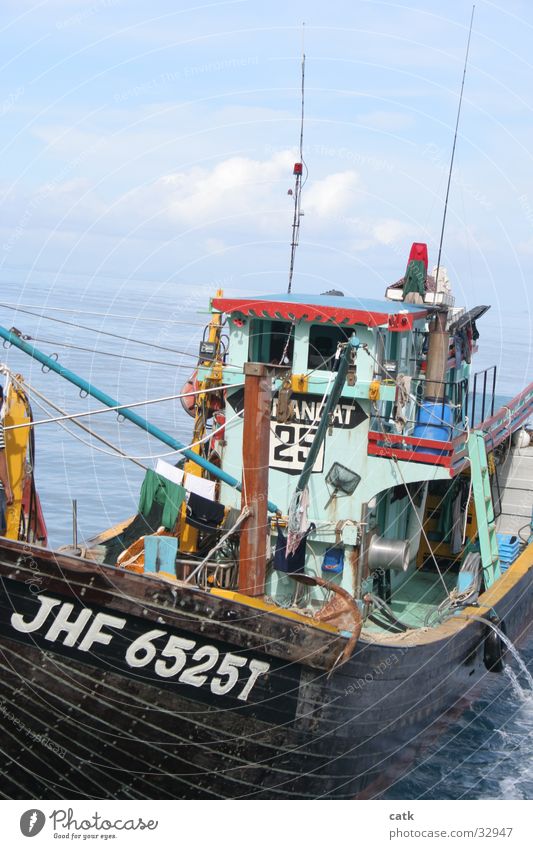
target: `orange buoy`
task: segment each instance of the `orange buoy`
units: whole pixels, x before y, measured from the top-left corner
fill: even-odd
[[[199,385],[197,377],[197,372],[196,370],[182,388],[181,392],[182,396],[180,400],[184,410],[192,417],[195,418],[196,394],[199,388]]]

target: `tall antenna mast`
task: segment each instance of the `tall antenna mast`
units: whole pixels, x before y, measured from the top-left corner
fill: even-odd
[[[300,219],[303,213],[301,211],[301,194],[303,186],[307,179],[307,167],[303,159],[304,106],[305,84],[305,57],[304,44],[305,22],[302,25],[302,52],[301,75],[301,118],[299,152],[299,161],[294,164],[293,173],[295,177],[294,198],[294,211],[292,229],[291,252],[289,272],[288,286],[287,293],[291,292],[296,250],[299,240]],[[306,175],[302,184],[303,169],[305,166]]]
[[[468,61],[471,36],[475,9],[475,5],[473,5],[471,15],[469,31],[466,52],[457,115],[448,177],[441,231],[439,245],[437,265],[435,277],[435,282],[438,286],[438,279],[441,262],[441,258],[444,235],[450,188],[458,131],[463,95],[465,79]]]

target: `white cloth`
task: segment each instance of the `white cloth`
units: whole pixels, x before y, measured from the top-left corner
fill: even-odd
[[[183,485],[188,491],[204,497],[206,499],[213,501],[215,500],[215,492],[216,482],[188,473],[184,477]]]
[[[155,470],[156,473],[176,484],[184,486],[188,491],[199,495],[211,501],[215,501],[215,492],[216,482],[198,476],[190,473],[184,473],[183,470],[176,467],[161,459],[157,459]]]
[[[182,485],[184,474],[183,470],[176,467],[161,459],[158,459],[155,468],[155,472],[170,481],[178,485]]]
[[[309,491],[307,485],[302,492],[294,492],[289,508],[287,533],[286,556],[294,554],[305,534],[308,528]]]

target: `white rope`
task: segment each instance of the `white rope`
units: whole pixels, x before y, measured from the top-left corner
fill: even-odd
[[[235,420],[242,417],[242,412],[236,414],[200,439],[180,449],[174,449],[167,452],[159,453],[151,453],[147,455],[131,455],[123,454],[124,458],[136,462],[142,460],[149,460],[160,459],[181,453],[186,450],[190,450],[208,441],[215,435],[226,428]],[[95,446],[91,446],[83,440],[80,440],[60,422],[58,422],[70,435],[82,442],[89,447],[102,453],[108,456],[115,456],[110,452],[108,452]],[[148,468],[140,463],[136,463],[145,469]],[[98,438],[97,434],[93,434]],[[120,449],[113,449],[118,451]]]
[[[285,361],[290,344],[293,330],[295,326],[295,323],[291,323],[291,328],[288,334],[282,354],[278,365],[286,365]]]
[[[235,531],[246,518],[250,515],[250,511],[249,507],[245,505],[242,509],[235,523],[219,540],[208,553],[206,556],[198,565],[185,580],[185,583],[189,583],[203,568],[214,554]]]
[[[56,312],[69,313],[72,315],[82,314],[84,317],[89,315],[107,318],[113,317],[127,319],[137,322],[152,322],[190,326],[201,328],[206,326],[202,323],[196,323],[171,319],[166,319],[127,314],[119,314],[88,311],[84,308],[78,310],[71,308],[72,309],[53,307],[47,304],[45,309]],[[15,309],[23,308],[43,310],[43,305],[38,305],[19,303],[18,304],[6,302],[3,306]],[[99,332],[97,328],[93,328],[95,332]]]
[[[157,454],[152,453],[147,455],[128,455],[112,443],[79,422],[72,415],[65,415],[63,418],[68,419],[95,438],[112,448],[113,452],[133,462],[146,470],[146,466],[136,461],[147,459],[157,459],[170,456],[195,447],[206,442],[237,419],[242,417],[244,411],[241,411],[210,432],[203,438],[180,449],[174,449],[168,452]],[[6,374],[20,386],[25,386],[30,392],[41,398],[52,408],[62,412],[60,408],[39,392],[24,380],[22,382],[15,378],[6,365],[0,363],[0,373]],[[116,454],[99,448],[78,437],[62,424],[62,418],[62,417],[52,420],[46,420],[56,422],[71,436],[90,448],[108,456],[114,456]],[[42,405],[37,402],[39,407],[43,409]]]
[[[230,424],[237,419],[242,418],[243,410],[233,416],[218,427],[211,431],[203,437],[195,442],[181,448],[172,450],[172,451],[160,454],[140,455],[132,459],[140,459],[161,458],[192,449],[208,441],[217,433],[225,429]]]
[[[415,514],[423,536],[428,548],[446,593],[447,598],[450,595],[439,566],[428,538],[425,531],[417,509],[404,478],[397,457],[392,457],[404,485],[411,507]]]
[[[244,382],[228,385],[224,385],[168,396],[125,404],[100,408],[95,410],[76,413],[32,422],[18,425],[12,425],[6,428],[6,430],[12,430],[24,427],[34,427],[38,425],[58,422],[66,420],[77,419],[83,417],[127,409],[132,409],[136,407],[169,401],[200,394],[219,391],[230,388],[244,386]]]
[[[97,450],[108,456],[118,456],[129,460],[146,471],[148,467],[141,463],[135,458],[128,455],[118,447],[102,436],[98,434],[82,423],[74,419],[72,423],[94,438],[111,448],[114,453],[98,448],[75,434],[62,422],[58,422],[59,426],[72,437],[87,447],[93,450]],[[64,411],[44,395],[37,390],[24,380],[19,380],[12,375],[11,379],[22,389],[26,388],[31,395],[41,399],[47,405],[56,411],[66,415]],[[47,407],[36,399],[36,402],[40,409],[47,413]]]

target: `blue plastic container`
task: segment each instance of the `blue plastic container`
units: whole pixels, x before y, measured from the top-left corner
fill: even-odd
[[[514,535],[498,533],[497,538],[500,562],[500,566],[502,570],[512,564],[516,559],[520,553],[520,540],[518,536]]]
[[[414,428],[413,433],[413,437],[445,442],[451,441],[453,428],[453,411],[451,406],[445,402],[423,401],[418,409],[417,423]],[[437,449],[432,449],[421,446],[415,449],[421,453],[431,454],[439,456],[443,453]]]
[[[144,566],[145,572],[156,572],[163,571],[175,574],[175,563],[177,551],[177,537],[150,535],[144,538],[144,545],[145,559]]]
[[[331,547],[326,550],[322,565],[322,571],[327,574],[339,574],[343,571],[344,565],[344,549],[340,547]]]

